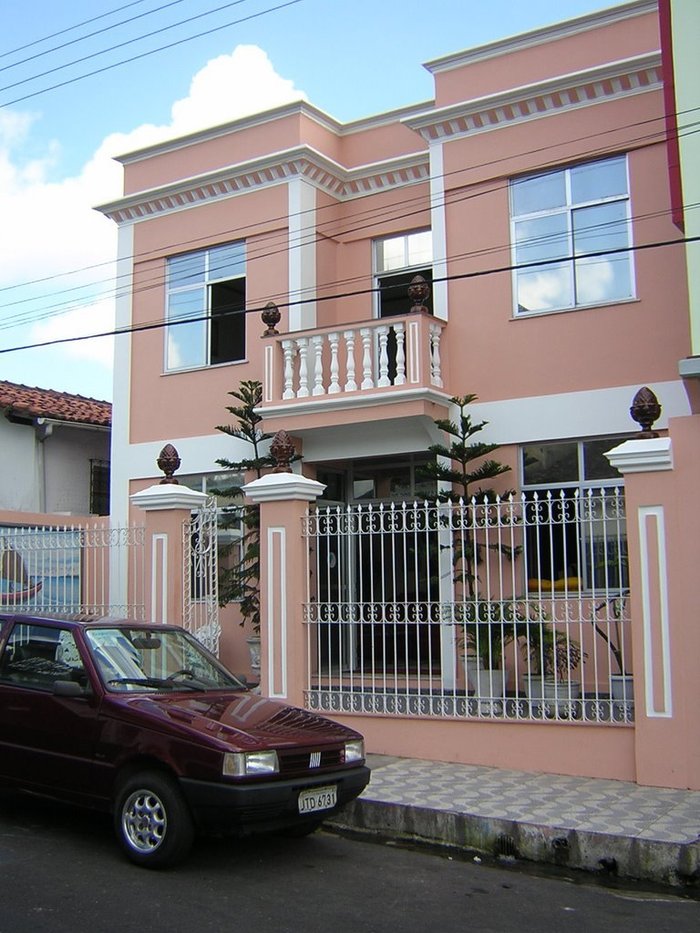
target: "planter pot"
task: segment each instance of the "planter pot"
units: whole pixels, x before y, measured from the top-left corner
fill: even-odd
[[[502,699],[505,695],[505,688],[508,678],[508,671],[500,669],[477,669],[473,671],[475,695],[480,698],[491,699]]]
[[[533,674],[529,675],[525,674],[523,680],[523,687],[525,694],[528,699],[541,701],[544,697],[544,676],[540,674]]]
[[[477,693],[477,671],[482,670],[482,663],[480,658],[476,656],[471,656],[467,655],[465,659],[465,673],[467,688]]]
[[[559,680],[546,676],[543,680],[543,697],[546,699],[556,699],[559,703],[566,702],[570,699],[579,699],[581,696],[581,683],[577,681],[566,680]]]
[[[634,696],[633,679],[632,675],[623,675],[613,674],[610,676],[611,688],[611,695],[612,699],[630,702],[634,701]]]
[[[259,681],[261,668],[261,657],[260,636],[251,636],[246,639],[248,646],[250,657],[250,666],[253,677]]]

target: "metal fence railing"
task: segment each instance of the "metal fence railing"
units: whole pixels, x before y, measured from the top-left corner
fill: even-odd
[[[305,608],[309,676],[306,702],[315,709],[393,714],[630,724],[634,717],[624,498],[621,488],[544,495],[525,494],[501,500],[437,504],[428,502],[376,504],[311,510],[304,523],[310,583]]]

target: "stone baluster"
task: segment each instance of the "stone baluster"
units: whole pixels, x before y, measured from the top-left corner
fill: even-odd
[[[328,338],[331,356],[330,363],[330,381],[328,391],[329,394],[336,394],[340,392],[341,388],[339,382],[339,358],[338,354],[339,338],[339,333],[328,333]]]
[[[323,379],[323,355],[324,335],[316,335],[310,340],[313,346],[314,356],[314,384],[312,392],[313,396],[325,395],[325,389]]]
[[[391,385],[388,375],[389,362],[387,346],[388,342],[388,337],[390,328],[384,325],[377,328],[378,338],[379,372],[378,387],[387,387]]]
[[[294,342],[291,340],[284,340],[282,343],[284,358],[284,389],[282,399],[293,399],[295,396],[293,383],[294,369]]]
[[[441,370],[440,347],[441,331],[440,326],[436,324],[430,324],[430,358],[431,380],[432,384],[438,387],[442,387],[443,385]]]
[[[348,392],[357,390],[357,384],[355,380],[355,360],[354,356],[355,332],[350,329],[343,334],[345,340],[346,352],[346,380],[344,390]]]
[[[361,384],[361,389],[369,389],[374,387],[374,382],[372,374],[372,354],[371,350],[372,332],[371,328],[362,328],[360,332],[362,340],[363,350],[363,380]]]
[[[301,398],[309,397],[310,394],[308,384],[308,338],[298,338],[296,341],[299,357],[299,384],[296,397]]]
[[[404,385],[406,381],[405,333],[405,329],[403,323],[396,323],[393,327],[396,339],[396,358],[395,362],[396,368],[396,373],[394,381],[394,385]]]

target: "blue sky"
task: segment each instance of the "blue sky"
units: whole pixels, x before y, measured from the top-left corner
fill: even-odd
[[[64,337],[80,337],[110,329],[114,320],[109,283],[116,246],[116,227],[91,208],[120,195],[121,170],[111,157],[168,136],[215,124],[301,96],[342,122],[430,99],[433,80],[421,64],[442,55],[609,6],[604,0],[496,0],[485,3],[463,0],[253,0],[117,0],[33,0],[23,3],[3,2],[0,49],[0,351]],[[51,347],[0,352],[0,379],[110,400],[112,392],[111,339],[92,339]]]

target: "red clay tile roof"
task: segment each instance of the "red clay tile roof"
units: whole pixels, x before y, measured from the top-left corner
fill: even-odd
[[[39,389],[0,380],[0,410],[6,415],[11,414],[31,418],[41,417],[61,421],[98,425],[111,426],[111,403],[53,390]]]

